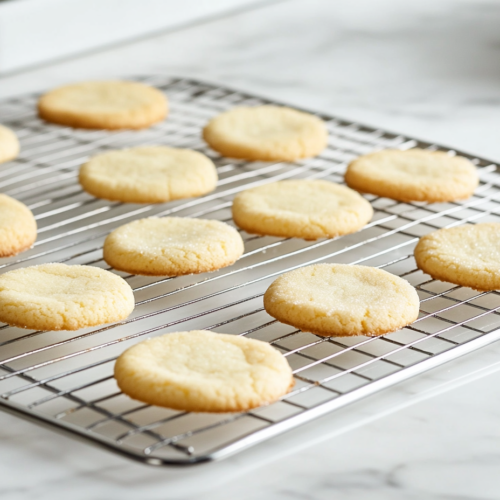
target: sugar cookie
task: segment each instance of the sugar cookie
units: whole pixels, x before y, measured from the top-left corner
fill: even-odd
[[[231,265],[242,255],[244,247],[242,238],[234,228],[220,221],[200,219],[170,217],[172,218],[149,218],[135,221],[120,227],[112,232],[105,240],[103,251],[105,261],[115,269],[133,274],[148,275],[163,275],[174,276],[213,271]]]
[[[217,181],[217,174],[214,164],[204,155],[195,151],[161,146],[147,146],[107,152],[95,156],[80,168],[79,181],[85,190],[96,197],[116,201],[135,203],[160,203],[178,199],[201,196],[215,189]]]
[[[345,234],[356,232],[369,222],[373,214],[373,210],[368,202],[356,192],[343,186],[323,180],[288,180],[268,184],[244,191],[235,197],[232,210],[233,218],[236,224],[249,233],[264,235],[304,238],[310,240],[321,238],[330,238]]]
[[[31,247],[36,240],[37,232],[37,225],[32,213],[24,204],[6,195],[0,194],[0,257],[6,257],[15,255]]]
[[[192,331],[171,333],[144,341],[126,350],[118,359],[115,365],[114,374],[120,389],[132,398],[151,404],[185,411],[208,412],[225,412],[244,411],[275,401],[288,392],[294,383],[291,369],[283,355],[267,343],[235,335],[221,334],[208,331]]]
[[[10,129],[4,126],[0,125],[0,164],[14,159],[18,156],[20,148],[19,142],[17,137],[14,132]]]
[[[433,278],[478,290],[493,290],[500,289],[500,223],[482,223],[474,225],[467,225],[435,231],[421,238],[414,251],[415,259],[418,267]]]
[[[269,105],[253,107],[240,107],[234,108],[215,117],[207,124],[203,131],[203,138],[211,147],[222,155],[235,158],[241,158],[251,160],[274,161],[293,161],[298,159],[317,155],[326,147],[328,134],[324,122],[313,115],[288,108]]]
[[[72,127],[96,129],[139,129],[147,127],[164,119],[167,113],[167,101],[165,95],[160,91],[142,83],[127,81],[89,81],[60,87],[43,95],[38,102],[38,112],[40,117],[49,122]]]
[[[112,273],[96,267],[77,265],[53,264],[44,264],[10,271],[0,276],[0,321],[13,326],[38,330],[73,330],[123,320],[133,311],[135,303],[132,289],[123,279]]]
[[[352,336],[359,335],[376,336],[395,331],[411,323],[419,316],[419,298],[415,289],[406,281],[380,269],[364,266],[336,264],[319,264],[301,268],[283,275],[273,282],[264,295],[264,307],[269,314],[282,322],[303,330],[323,336]]]
[[[348,186],[359,191],[402,201],[414,201],[441,202],[458,200],[470,197],[473,193],[478,184],[478,175],[475,167],[468,159],[458,156],[451,156],[444,152],[415,149],[405,151],[395,150],[384,150],[359,157],[349,165],[345,175],[345,180]]]

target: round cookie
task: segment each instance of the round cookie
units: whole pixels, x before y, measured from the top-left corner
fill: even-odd
[[[200,196],[215,190],[217,180],[217,173],[214,165],[208,157],[193,150],[172,148],[163,146],[147,146],[107,152],[95,156],[82,166],[79,173],[79,181],[84,190],[96,197],[116,201],[135,203],[160,203],[185,198]]]
[[[298,159],[317,155],[326,147],[328,134],[324,122],[313,115],[285,107],[265,105],[254,107],[240,107],[234,108],[215,117],[207,124],[203,131],[203,138],[212,148],[224,156],[251,160],[274,161],[293,161]]]
[[[500,289],[500,223],[483,223],[474,225],[467,225],[435,231],[421,238],[415,248],[414,255],[418,267],[433,278],[478,290],[493,290]]]
[[[20,148],[19,142],[14,132],[10,129],[4,126],[0,125],[0,164],[14,159],[18,156]]]
[[[125,318],[133,311],[135,304],[132,289],[122,278],[100,268],[88,266],[57,264],[44,264],[10,271],[0,276],[0,321],[13,326],[38,330],[73,330],[118,321]]]
[[[475,167],[468,159],[458,156],[451,156],[444,152],[415,149],[405,151],[395,150],[384,150],[362,156],[350,163],[345,174],[345,180],[348,186],[359,191],[402,201],[442,202],[465,199],[471,196],[478,184],[478,175]]]
[[[419,298],[416,291],[407,281],[380,269],[364,266],[337,264],[319,264],[301,268],[283,275],[273,282],[264,295],[264,307],[269,314],[282,322],[303,330],[323,336],[354,336],[358,335],[377,336],[403,328],[417,319],[419,311]]]
[[[164,119],[167,114],[168,109],[166,97],[161,91],[142,83],[126,81],[89,81],[60,87],[45,94],[38,101],[38,111],[40,118],[53,123],[72,127],[96,129],[139,129],[147,127]]]
[[[7,257],[15,255],[31,247],[36,240],[37,232],[37,225],[32,213],[24,204],[6,195],[0,194],[0,257]]]
[[[115,269],[133,274],[160,276],[162,275],[175,276],[213,271],[232,264],[243,254],[244,246],[241,236],[235,229],[225,223],[215,220],[169,217],[171,218],[149,218],[135,221],[120,227],[108,235],[103,247],[104,260]]]
[[[334,237],[355,232],[368,223],[374,213],[371,206],[359,193],[340,185],[322,180],[287,180],[268,184],[244,191],[236,196],[233,202],[232,213],[235,223],[241,228],[250,233],[264,235],[303,238],[309,240]]]
[[[291,368],[282,354],[265,342],[234,335],[220,334],[208,331],[192,331],[171,333],[144,341],[126,350],[115,363],[114,374],[120,389],[132,398],[151,404],[185,411],[208,412],[227,412],[244,411],[275,401],[287,393],[294,384]]]

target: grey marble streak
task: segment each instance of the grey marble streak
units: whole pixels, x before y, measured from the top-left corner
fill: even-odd
[[[133,74],[159,73],[191,76],[219,82],[327,112],[450,145],[500,160],[500,0],[421,0],[412,3],[395,0],[290,0],[252,11],[0,79],[0,98],[84,79],[117,77]],[[500,435],[499,418],[500,346],[494,345],[323,418],[220,463],[191,469],[156,469],[135,464],[0,412],[0,498],[4,500],[32,500],[189,499],[262,499],[479,500],[500,498]]]

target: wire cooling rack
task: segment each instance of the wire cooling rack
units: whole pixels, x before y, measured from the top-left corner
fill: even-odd
[[[493,163],[461,153],[477,164],[482,181],[473,198],[460,202],[433,204],[398,202],[390,199],[366,196],[376,210],[372,222],[356,234],[314,242],[297,239],[254,236],[243,232],[246,253],[235,265],[212,273],[172,278],[144,277],[120,273],[134,289],[136,308],[131,318],[116,324],[73,332],[31,331],[0,325],[0,408],[69,432],[121,454],[151,464],[190,464],[217,459],[231,454],[404,379],[500,338],[500,293],[480,292],[431,279],[416,268],[412,253],[419,237],[439,228],[477,222],[500,221],[500,178]],[[36,94],[0,102],[0,120],[17,132],[22,144],[21,157],[0,167],[0,190],[28,204],[39,223],[38,240],[32,249],[18,256],[0,261],[1,272],[51,261],[91,265],[109,269],[101,257],[104,237],[118,226],[142,217],[175,215],[216,219],[232,224],[230,209],[233,195],[249,187],[288,178],[320,178],[342,183],[345,165],[355,157],[376,149],[421,147],[457,153],[438,146],[322,115],[330,132],[329,146],[319,157],[290,163],[249,162],[222,158],[206,147],[200,137],[201,128],[213,115],[237,105],[257,105],[271,102],[242,92],[187,79],[154,77],[141,79],[167,92],[172,110],[166,121],[144,131],[115,132],[78,130],[46,124],[35,116]],[[267,341],[283,353],[294,370],[296,384],[293,391],[274,404],[239,414],[188,413],[141,404],[120,393],[112,376],[114,361],[122,351],[147,337],[189,329],[208,329]],[[413,325],[383,337],[324,338],[278,323],[263,310],[262,295],[271,282],[281,273],[318,261],[375,266],[405,278],[418,289],[421,301],[421,314]],[[196,149],[210,156],[216,164],[220,179],[216,191],[204,197],[154,205],[123,204],[96,199],[82,192],[77,181],[78,168],[90,155],[107,150],[145,144],[159,144]]]

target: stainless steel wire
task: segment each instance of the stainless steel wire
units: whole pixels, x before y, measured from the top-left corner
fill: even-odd
[[[137,460],[156,465],[185,465],[221,458],[436,365],[500,338],[500,293],[480,292],[433,280],[416,268],[412,253],[419,237],[435,229],[468,223],[500,220],[500,177],[493,163],[464,154],[478,166],[482,182],[472,199],[441,204],[404,203],[367,195],[375,210],[374,220],[358,233],[334,239],[311,242],[288,238],[260,237],[241,232],[247,251],[235,265],[206,275],[156,278],[119,274],[130,282],[136,298],[136,309],[131,317],[117,324],[75,332],[28,331],[0,325],[0,408],[79,436],[95,444]],[[21,157],[0,167],[0,190],[26,203],[34,212],[40,231],[35,247],[19,256],[1,260],[3,271],[46,262],[61,262],[92,265],[110,269],[102,259],[102,244],[106,235],[121,224],[143,217],[171,215],[210,218],[232,223],[230,211],[232,196],[249,187],[289,178],[322,178],[342,183],[345,165],[356,156],[378,149],[420,147],[458,153],[442,147],[320,114],[327,124],[330,134],[329,146],[319,157],[290,163],[247,162],[219,157],[202,142],[199,131],[210,117],[233,106],[264,104],[271,101],[237,91],[188,79],[157,76],[141,79],[167,92],[172,108],[168,120],[147,130],[115,132],[77,130],[47,124],[36,118],[36,94],[0,102],[1,121],[16,131],[22,143]],[[181,329],[206,328],[268,341],[286,356],[297,380],[293,391],[274,404],[244,413],[219,415],[187,413],[145,405],[120,394],[112,376],[113,360],[127,347],[147,337]],[[377,266],[407,279],[417,288],[422,302],[419,320],[405,329],[382,337],[324,338],[283,325],[267,315],[262,306],[262,294],[275,277],[287,271],[315,262],[337,262]],[[107,150],[143,144],[160,144],[197,149],[214,159],[220,178],[216,191],[204,197],[154,205],[133,205],[95,199],[83,192],[77,182],[78,168],[89,156]]]

